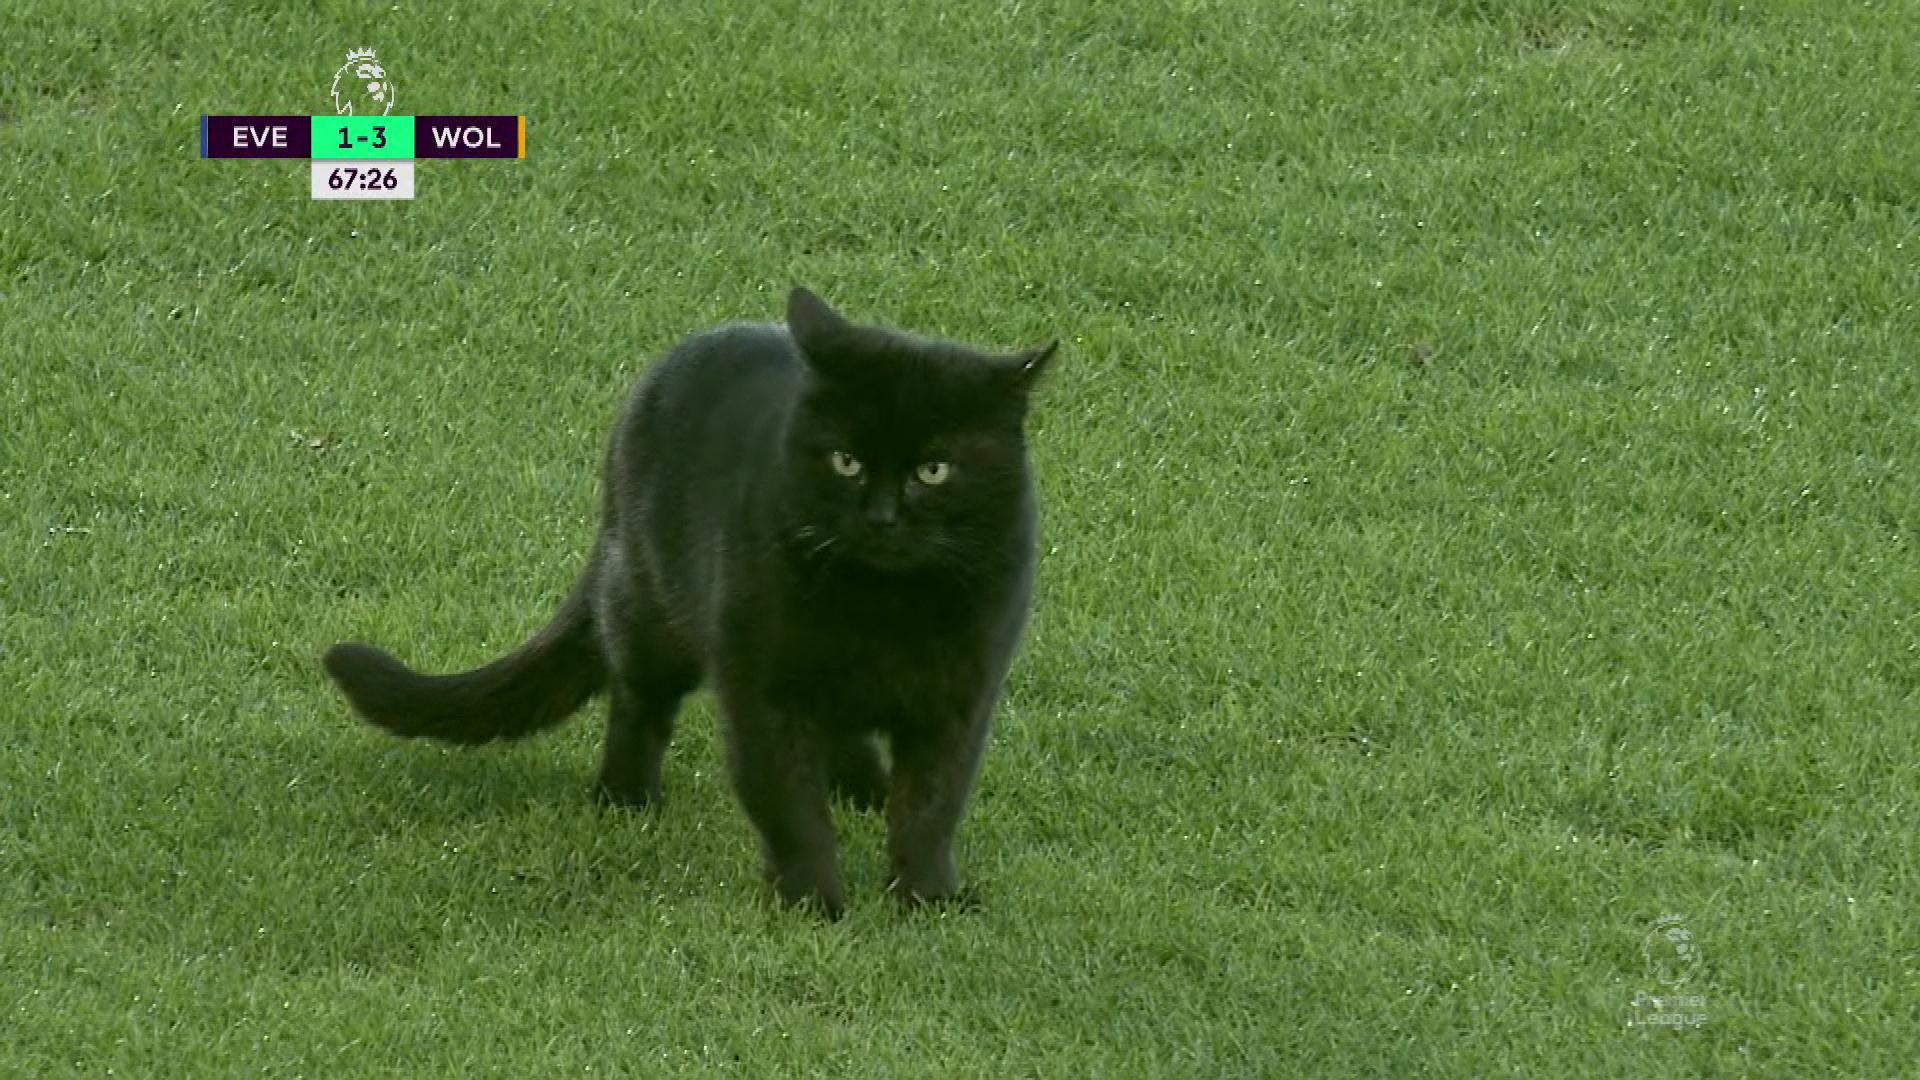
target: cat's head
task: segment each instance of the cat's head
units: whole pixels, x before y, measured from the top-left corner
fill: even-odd
[[[786,325],[808,368],[808,379],[789,423],[786,446],[788,535],[795,552],[812,560],[855,564],[884,572],[942,572],[971,577],[1025,556],[1031,499],[1023,429],[1029,394],[1055,351],[1057,342],[1016,354],[998,354],[850,322],[806,289],[794,289],[788,300]]]

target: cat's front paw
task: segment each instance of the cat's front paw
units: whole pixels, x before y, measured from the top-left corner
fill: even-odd
[[[948,914],[976,913],[984,909],[983,897],[979,890],[972,886],[955,885],[943,891],[919,890],[906,885],[897,879],[889,885],[888,894],[903,908],[910,911],[928,911],[943,915]]]
[[[930,907],[945,911],[975,910],[979,904],[978,892],[960,884],[954,861],[950,853],[918,852],[896,852],[893,862],[893,874],[888,886],[889,894],[906,908]]]
[[[594,801],[605,807],[636,811],[645,811],[659,808],[664,800],[662,791],[659,787],[625,782],[603,776],[596,781],[593,791]]]
[[[815,911],[830,921],[837,921],[843,916],[846,908],[843,890],[835,875],[811,872],[804,868],[791,868],[784,870],[769,866],[762,873],[784,905]]]

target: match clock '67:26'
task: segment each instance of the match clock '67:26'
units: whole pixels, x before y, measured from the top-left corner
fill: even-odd
[[[365,162],[322,161],[312,161],[312,199],[412,199],[414,195],[414,161]]]

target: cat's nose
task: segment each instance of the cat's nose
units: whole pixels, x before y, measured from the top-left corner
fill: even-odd
[[[891,528],[899,523],[899,509],[897,497],[892,492],[876,492],[867,502],[864,509],[864,519],[869,526],[881,528]]]

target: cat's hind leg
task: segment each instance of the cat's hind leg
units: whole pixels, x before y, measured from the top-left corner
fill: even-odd
[[[869,732],[852,732],[834,734],[829,741],[829,781],[832,791],[861,810],[875,810],[884,806],[890,781],[877,738]]]
[[[616,549],[602,560],[594,613],[608,663],[610,699],[606,736],[595,794],[608,804],[636,808],[660,805],[663,798],[663,765],[682,698],[700,683],[699,666],[676,641],[665,613],[646,581],[633,574]]]

